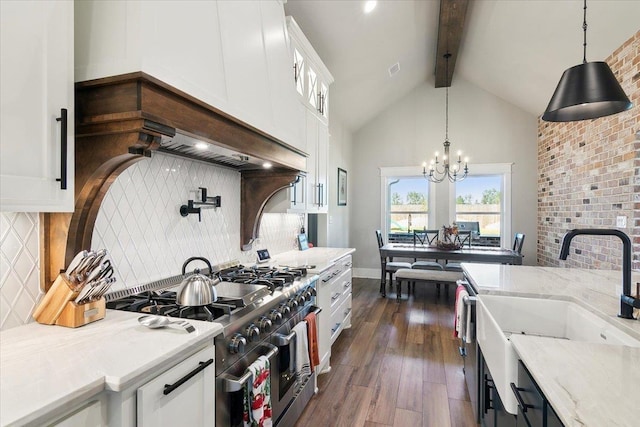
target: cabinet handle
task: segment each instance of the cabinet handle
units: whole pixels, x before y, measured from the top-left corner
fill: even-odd
[[[345,317],[349,315],[350,314],[352,309],[349,306],[349,308],[345,310],[344,315]]]
[[[297,187],[294,183],[293,188],[293,205],[296,206],[297,204]]]
[[[293,67],[294,69],[294,82],[297,83],[299,77],[297,63],[294,63]]]
[[[349,281],[350,282],[345,282],[344,287],[345,289],[350,287],[351,286],[351,282]]]
[[[61,122],[61,178],[55,179],[60,183],[62,191],[67,189],[67,150],[68,152],[67,143],[67,133],[68,121],[67,116],[68,110],[65,108],[61,108],[61,117],[56,118],[56,122]]]
[[[214,362],[213,358],[205,362],[199,362],[199,366],[179,380],[173,384],[165,384],[163,392],[164,395],[168,395],[186,382],[194,376],[205,369]]]
[[[337,293],[333,295],[331,299],[333,301],[337,300],[341,295],[341,293]]]
[[[534,408],[534,405],[528,404],[525,403],[520,393],[520,391],[524,391],[524,389],[523,388],[519,388],[514,384],[516,383],[511,382],[510,385],[513,392],[518,403],[518,405],[523,413],[526,413],[528,408]]]
[[[340,328],[341,324],[342,323],[336,323],[334,328],[331,329],[332,334],[334,333]]]
[[[492,405],[491,394],[492,389],[494,388],[493,385],[493,381],[487,377],[486,373],[484,376],[484,397],[485,395],[484,404],[484,413],[486,414],[489,410],[494,409]]]

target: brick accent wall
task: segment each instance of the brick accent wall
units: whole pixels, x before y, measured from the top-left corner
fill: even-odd
[[[620,229],[630,236],[633,242],[633,268],[640,269],[640,49],[640,30],[606,59],[634,106],[631,110],[618,114],[593,120],[563,123],[538,122],[538,233],[537,256],[539,265],[608,269],[621,269],[622,245],[618,238],[580,236],[573,240],[568,261],[558,261],[561,239],[566,230],[577,228],[616,228],[616,216],[627,216],[627,227]]]

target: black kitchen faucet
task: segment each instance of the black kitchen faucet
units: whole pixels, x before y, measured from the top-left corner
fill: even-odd
[[[564,234],[559,259],[566,260],[569,254],[569,250],[570,244],[573,238],[579,235],[591,235],[600,236],[604,235],[611,236],[617,236],[623,242],[623,263],[622,267],[623,277],[623,291],[622,291],[619,317],[627,319],[633,319],[633,308],[640,308],[640,298],[631,296],[631,241],[627,235],[619,230],[615,229],[573,229]]]

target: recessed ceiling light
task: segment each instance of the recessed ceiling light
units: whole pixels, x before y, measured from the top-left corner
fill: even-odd
[[[368,14],[374,10],[377,4],[377,1],[375,0],[369,0],[365,2],[364,7],[364,12]]]
[[[272,166],[273,165],[269,162],[264,162],[263,164],[263,168],[268,169],[270,169]]]
[[[208,144],[204,142],[198,142],[195,144],[195,148],[202,150],[204,150],[208,148]]]

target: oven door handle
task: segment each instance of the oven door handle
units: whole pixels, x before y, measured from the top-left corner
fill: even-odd
[[[230,376],[226,376],[225,374],[221,374],[222,386],[223,391],[228,393],[240,391],[253,375],[247,370],[241,377],[237,378]],[[267,344],[266,346],[271,349],[265,355],[270,361],[274,356],[278,354],[279,349],[273,345]]]
[[[477,299],[477,297],[471,296],[464,296],[462,299],[464,305],[469,305],[473,306],[476,305]]]
[[[293,331],[286,336],[281,334],[274,334],[274,340],[276,345],[280,347],[284,346],[289,345],[291,341],[296,335],[294,331]]]

